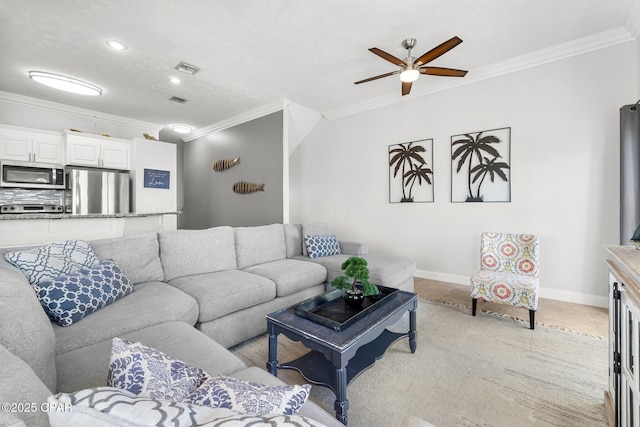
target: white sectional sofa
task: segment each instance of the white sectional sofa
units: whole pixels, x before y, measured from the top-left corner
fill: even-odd
[[[133,285],[134,291],[66,328],[52,322],[42,308],[28,280],[20,270],[6,261],[4,255],[13,249],[0,249],[0,402],[34,403],[39,409],[51,394],[104,386],[108,372],[112,339],[118,337],[140,342],[202,369],[212,375],[222,375],[268,384],[283,384],[263,369],[248,366],[226,349],[266,331],[265,315],[324,292],[329,288],[328,281],[340,273],[340,265],[349,255],[359,255],[369,259],[372,281],[377,284],[413,291],[414,262],[406,258],[368,254],[365,245],[341,242],[343,254],[313,259],[303,254],[304,224],[274,224],[259,227],[219,227],[203,230],[176,230],[88,242],[99,260],[113,259]],[[48,426],[47,414],[38,410],[28,412],[0,411],[0,425]],[[335,418],[311,402],[306,402],[299,414],[329,426],[341,425]],[[307,229],[326,233],[326,227],[313,223]]]

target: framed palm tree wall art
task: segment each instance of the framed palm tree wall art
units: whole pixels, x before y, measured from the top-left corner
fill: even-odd
[[[426,139],[412,142],[390,145],[389,150],[389,203],[424,202],[434,202],[433,181],[433,139]]]
[[[511,202],[510,149],[510,141],[511,127],[497,129],[451,136],[451,157],[452,161],[451,194],[452,202]]]

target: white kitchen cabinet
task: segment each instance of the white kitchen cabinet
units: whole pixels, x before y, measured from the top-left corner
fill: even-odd
[[[77,134],[70,131],[67,135],[67,165],[88,166],[111,169],[130,170],[130,155],[131,150],[129,141],[114,138],[83,134]]]
[[[41,131],[37,132],[30,130],[11,126],[3,125],[0,129],[0,159],[7,160],[13,160],[36,163],[59,164],[64,164],[65,146],[65,141],[63,136],[58,133]]]

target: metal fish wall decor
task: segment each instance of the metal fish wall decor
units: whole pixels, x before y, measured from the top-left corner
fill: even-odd
[[[213,163],[212,164],[212,169],[215,171],[223,171],[231,168],[239,163],[240,157],[233,159],[225,159],[219,160]]]
[[[240,181],[233,184],[233,192],[240,194],[247,194],[259,191],[264,191],[264,184],[249,183],[249,182]]]

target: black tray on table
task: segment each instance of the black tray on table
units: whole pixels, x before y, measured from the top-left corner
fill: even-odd
[[[385,304],[394,297],[398,289],[382,286],[378,286],[380,293],[375,296],[367,296],[364,301],[361,307],[355,308],[348,306],[342,298],[344,291],[340,290],[334,290],[313,298],[304,301],[294,307],[295,313],[299,316],[339,332],[343,330],[371,312]]]

